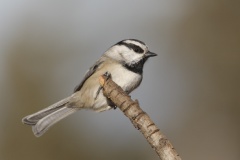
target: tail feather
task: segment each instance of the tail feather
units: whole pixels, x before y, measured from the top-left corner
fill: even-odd
[[[53,125],[62,119],[72,114],[78,110],[78,108],[72,108],[68,106],[69,101],[70,97],[68,97],[48,107],[33,114],[27,116],[22,119],[23,124],[32,125],[32,128],[34,135],[38,137],[42,135]]]
[[[65,106],[69,101],[70,97],[68,97],[60,101],[55,103],[50,106],[35,113],[27,116],[22,119],[22,121],[24,124],[31,125],[36,125],[37,122],[44,117],[56,111]]]
[[[61,108],[58,110],[46,116],[38,121],[32,128],[34,135],[38,137],[42,135],[53,125],[64,118],[74,113],[79,109],[75,108],[69,108],[65,106],[62,108]]]

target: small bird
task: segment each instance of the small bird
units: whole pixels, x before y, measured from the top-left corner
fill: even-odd
[[[142,76],[144,64],[149,57],[157,56],[157,54],[150,52],[147,46],[144,42],[134,39],[126,39],[117,43],[108,49],[100,58],[87,72],[81,83],[75,87],[73,94],[66,98],[61,100],[50,106],[33,114],[27,116],[22,119],[23,124],[31,125],[33,132],[36,137],[40,137],[53,125],[62,119],[72,114],[81,109],[90,109],[99,112],[105,111],[110,109],[115,108],[114,104],[107,99],[103,94],[99,82],[99,77],[107,72],[111,74],[112,80],[120,86],[125,92],[130,93],[139,86],[142,80]]]

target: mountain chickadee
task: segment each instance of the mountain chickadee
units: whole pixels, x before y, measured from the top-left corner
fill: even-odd
[[[127,39],[121,41],[114,45],[104,53],[101,57],[87,72],[84,78],[80,84],[74,89],[74,93],[70,96],[48,107],[33,114],[27,116],[22,119],[23,124],[31,125],[34,135],[38,137],[44,134],[51,126],[59,121],[64,118],[72,114],[81,109],[91,109],[98,112],[105,111],[115,107],[107,98],[103,95],[102,90],[99,90],[100,86],[99,81],[99,77],[108,71],[111,74],[112,80],[116,83],[125,91],[129,93],[135,89],[139,86],[142,80],[142,76],[143,68],[144,64],[149,57],[157,56],[158,55],[149,51],[147,46],[144,42],[134,39]]]

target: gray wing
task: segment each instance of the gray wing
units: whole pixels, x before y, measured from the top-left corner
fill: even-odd
[[[102,57],[101,59],[100,59],[88,70],[80,84],[75,87],[74,92],[74,93],[80,90],[87,79],[94,73],[95,73],[95,72],[104,61]]]

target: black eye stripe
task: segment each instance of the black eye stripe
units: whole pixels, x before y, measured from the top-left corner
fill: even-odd
[[[144,51],[142,48],[134,44],[130,43],[126,43],[122,41],[117,44],[119,45],[124,45],[130,49],[134,50],[136,53],[143,53]]]

